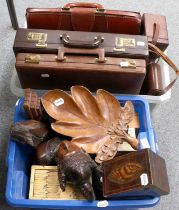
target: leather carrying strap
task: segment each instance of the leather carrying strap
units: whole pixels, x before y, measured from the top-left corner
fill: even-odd
[[[65,47],[74,48],[80,48],[91,49],[98,48],[100,45],[104,40],[104,38],[100,36],[98,36],[94,37],[94,41],[88,41],[74,40],[70,40],[70,36],[66,34],[62,34],[60,37],[62,42],[63,43]]]
[[[104,9],[104,8],[101,4],[95,3],[80,2],[76,2],[72,3],[69,3],[64,6],[64,8],[71,8],[78,7],[89,8]]]
[[[174,70],[176,74],[176,78],[166,87],[162,90],[161,91],[161,95],[165,94],[168,90],[172,88],[172,87],[176,81],[179,75],[179,71],[175,64],[171,61],[169,57],[164,54],[160,49],[153,44],[152,43],[148,43],[149,47],[149,49],[160,57]]]
[[[153,28],[153,35],[152,42],[155,46],[156,45],[159,38],[160,29],[160,25],[158,23],[154,23]]]
[[[73,28],[73,30],[78,31],[92,31],[94,24],[95,20],[95,16],[96,10],[95,8],[83,8],[75,7],[71,9],[71,21]]]
[[[73,48],[59,47],[58,49],[58,53],[57,60],[63,62],[66,58],[63,56],[66,54],[81,54],[96,55],[96,54],[98,55],[97,62],[104,63],[106,61],[105,58],[105,53],[104,48],[90,49],[79,49]]]

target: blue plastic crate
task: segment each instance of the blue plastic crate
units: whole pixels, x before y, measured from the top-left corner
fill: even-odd
[[[32,200],[28,199],[31,166],[34,155],[34,150],[28,146],[22,145],[12,140],[10,140],[7,158],[7,163],[8,169],[6,191],[6,199],[9,205],[16,207],[36,208],[49,209],[88,209],[96,209],[102,206],[108,209],[134,209],[151,207],[156,205],[159,201],[161,197],[143,197],[141,200],[141,197],[134,199],[117,200],[99,201],[95,201],[91,202],[78,200]],[[144,140],[148,140],[148,144],[153,151],[156,152],[156,141],[153,129],[151,123],[149,107],[148,103],[140,97],[134,96],[120,96],[116,98],[120,101],[122,105],[126,102],[124,101],[130,100],[134,103],[135,111],[139,114],[140,128],[138,137],[140,141]],[[17,100],[14,117],[14,122],[23,121],[27,119],[27,117],[23,109],[23,99]],[[145,146],[141,144],[141,149]]]

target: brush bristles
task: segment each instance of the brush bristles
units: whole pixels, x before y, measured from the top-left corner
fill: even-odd
[[[31,169],[31,179],[30,184],[29,199],[51,200],[82,200],[86,199],[84,197],[76,187],[70,183],[68,183],[64,192],[63,193],[59,185],[58,175],[57,168],[56,166],[41,166],[33,165]]]

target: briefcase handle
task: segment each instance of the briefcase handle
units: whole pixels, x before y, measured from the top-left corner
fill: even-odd
[[[67,3],[64,7],[65,8],[72,8],[76,7],[85,8],[93,8],[100,9],[104,9],[104,8],[101,4],[95,3],[81,2],[75,2],[71,3]]]
[[[98,48],[100,45],[104,40],[104,38],[100,36],[98,36],[94,37],[94,41],[88,41],[74,40],[70,40],[70,36],[66,34],[61,34],[63,35],[60,35],[61,40],[65,47],[74,48],[80,48],[91,49]]]
[[[176,74],[176,78],[171,82],[162,90],[161,91],[161,95],[165,94],[168,90],[172,88],[172,87],[176,81],[179,75],[179,70],[176,65],[172,62],[170,58],[163,53],[158,47],[151,43],[148,43],[149,49],[151,51],[160,57],[174,70]]]
[[[96,61],[100,63],[104,63],[106,61],[105,57],[105,53],[104,48],[90,49],[85,49],[73,48],[59,47],[58,49],[58,53],[57,60],[59,61],[63,61],[67,58],[63,56],[66,54],[80,54],[87,55],[85,54],[92,55],[98,55],[98,58],[96,58]]]

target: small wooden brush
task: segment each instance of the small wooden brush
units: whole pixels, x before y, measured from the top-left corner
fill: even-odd
[[[31,168],[30,191],[29,189],[29,199],[51,200],[85,200],[84,196],[81,193],[75,186],[70,183],[68,183],[64,192],[61,189],[59,185],[57,166],[45,166],[33,165]]]

